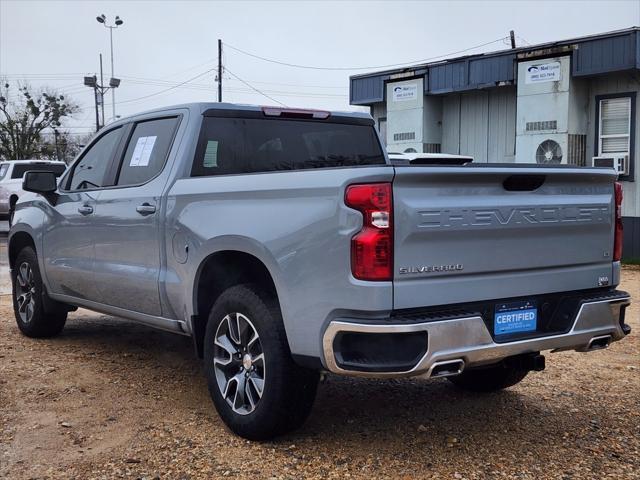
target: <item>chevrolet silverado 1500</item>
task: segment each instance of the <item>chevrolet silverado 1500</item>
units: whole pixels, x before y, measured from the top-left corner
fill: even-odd
[[[390,377],[417,375],[448,378],[458,387],[473,391],[497,390],[515,385],[531,371],[544,369],[543,351],[575,350],[583,352],[603,348],[630,333],[623,317],[630,295],[615,288],[620,279],[621,233],[621,192],[613,169],[534,165],[390,163],[369,115],[220,104],[191,104],[144,113],[106,126],[88,145],[58,183],[53,172],[26,172],[23,188],[33,194],[19,198],[8,242],[16,322],[23,333],[36,338],[57,335],[63,328],[69,311],[79,306],[191,337],[197,354],[203,358],[211,397],[222,419],[236,433],[250,439],[270,438],[301,426],[312,408],[320,371],[353,376]]]

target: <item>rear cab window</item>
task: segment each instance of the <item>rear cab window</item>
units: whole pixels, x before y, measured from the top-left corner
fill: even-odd
[[[11,176],[12,179],[18,179],[23,178],[25,172],[30,171],[50,171],[54,173],[58,177],[63,174],[66,169],[66,165],[62,163],[58,164],[52,163],[47,164],[39,163],[32,164],[15,164]]]
[[[204,117],[202,128],[192,169],[191,176],[203,176],[325,168],[347,167],[386,164],[385,158],[373,124],[333,120],[301,120],[263,117],[255,118]]]

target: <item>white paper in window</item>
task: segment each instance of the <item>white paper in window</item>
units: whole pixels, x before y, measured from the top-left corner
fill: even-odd
[[[141,137],[138,139],[131,158],[129,166],[148,166],[149,162],[157,136],[149,136],[145,137]]]
[[[217,161],[218,141],[208,140],[204,156],[203,165],[206,168],[217,167]]]

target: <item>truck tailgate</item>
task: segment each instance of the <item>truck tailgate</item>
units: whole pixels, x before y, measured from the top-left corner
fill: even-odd
[[[402,309],[595,288],[614,281],[612,263],[614,208],[613,187],[616,177],[613,171],[604,169],[477,166],[451,167],[413,167],[397,167],[393,185],[394,217],[394,309]]]

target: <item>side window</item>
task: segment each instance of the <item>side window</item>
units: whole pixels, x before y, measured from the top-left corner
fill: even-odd
[[[192,166],[192,176],[229,174],[247,171],[244,140],[247,120],[227,118],[220,119],[216,118],[205,118],[199,144],[202,155],[196,154],[196,160]]]
[[[105,175],[121,136],[122,128],[117,128],[103,135],[84,155],[75,167],[71,178],[70,189],[75,190],[99,188],[104,186]]]
[[[170,149],[178,122],[177,117],[145,121],[136,124],[125,153],[118,178],[117,185],[122,186],[142,184],[156,176],[163,168]]]
[[[0,180],[2,180],[6,175],[9,168],[9,164],[3,163],[5,164],[0,164]]]

